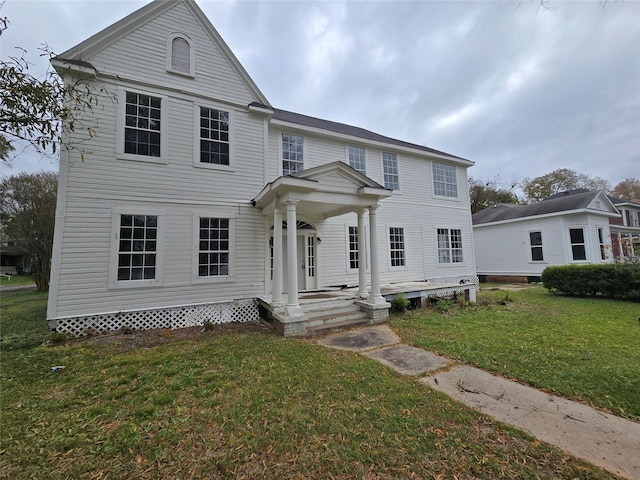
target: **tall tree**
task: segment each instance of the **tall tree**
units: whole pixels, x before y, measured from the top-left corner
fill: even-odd
[[[87,83],[81,80],[74,82],[66,83],[52,70],[47,71],[42,77],[33,76],[29,70],[32,64],[26,59],[26,50],[16,47],[16,55],[0,59],[0,145],[7,145],[12,148],[15,141],[25,142],[41,153],[46,154],[51,150],[54,154],[59,146],[69,149],[77,147],[63,140],[63,131],[74,131],[77,126],[77,115],[84,110],[91,110],[97,103],[97,96],[92,93]],[[43,44],[40,49],[41,55],[52,59],[55,55],[47,45]],[[0,17],[0,36],[11,24],[6,17]],[[1,160],[7,163],[8,157],[4,155]],[[88,128],[88,134],[92,136],[93,130]]]
[[[636,178],[629,177],[619,183],[615,186],[611,192],[614,196],[629,200],[633,200],[640,201],[640,180]]]
[[[1,200],[0,219],[4,232],[11,241],[31,258],[32,268],[37,288],[42,291],[48,290],[54,230],[57,192],[57,174],[50,172],[42,172],[35,174],[21,174],[2,178],[0,189]]]
[[[562,168],[532,179],[527,178],[522,181],[522,189],[526,197],[529,202],[536,202],[541,201],[559,192],[576,189],[584,189],[591,190],[600,189],[609,192],[611,188],[609,181],[598,177],[594,177],[569,169]]]
[[[502,203],[516,204],[519,203],[517,196],[511,190],[499,187],[499,179],[496,177],[487,181],[470,177],[468,181],[469,185],[469,191],[472,214],[492,206]]]

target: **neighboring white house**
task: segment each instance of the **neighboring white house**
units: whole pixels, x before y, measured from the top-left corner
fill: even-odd
[[[640,261],[640,201],[636,201],[613,197],[609,197],[620,213],[619,217],[610,219],[610,224],[612,244],[612,252],[615,260],[619,262]]]
[[[390,283],[431,281],[434,285],[476,284],[466,169],[474,162],[428,148],[394,139],[355,127],[273,108],[193,0],[154,1],[54,59],[53,64],[66,81],[85,80],[99,97],[98,106],[79,115],[68,141],[80,148],[62,152],[48,317],[51,328],[80,334],[87,329],[176,327],[212,322],[252,320],[258,318],[257,298],[281,324],[293,323],[307,314],[298,292],[357,286],[358,305],[373,319],[386,318],[389,307],[381,288]],[[281,329],[287,335],[307,332],[302,326]]]
[[[540,202],[526,205],[500,204],[476,213],[472,216],[477,273],[483,281],[501,278],[522,281],[538,281],[542,272],[547,266],[592,263],[609,263],[613,261],[609,219],[618,217],[619,213],[608,197],[601,191],[592,191],[548,199]]]

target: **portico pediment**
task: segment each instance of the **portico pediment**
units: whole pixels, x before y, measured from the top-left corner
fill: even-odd
[[[254,205],[262,210],[263,214],[270,215],[276,205],[295,200],[298,206],[298,212],[312,219],[320,220],[376,205],[382,199],[391,195],[392,191],[383,187],[368,177],[362,174],[343,162],[338,161],[299,172],[289,176],[283,176],[266,185],[260,193],[253,200]]]

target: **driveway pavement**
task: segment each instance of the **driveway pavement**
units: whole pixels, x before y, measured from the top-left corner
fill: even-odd
[[[400,339],[388,325],[378,325],[332,334],[321,338],[316,342],[327,347],[355,351],[377,360],[403,374],[419,377],[421,382],[452,397],[457,400],[498,420],[526,431],[541,440],[556,446],[573,455],[625,478],[640,480],[640,424],[596,410],[580,403],[557,397],[472,367],[456,364],[450,360],[422,349],[401,344]]]

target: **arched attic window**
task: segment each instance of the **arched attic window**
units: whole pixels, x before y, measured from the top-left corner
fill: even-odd
[[[191,41],[186,35],[178,33],[171,34],[167,41],[167,63],[166,67],[168,71],[194,77],[195,52]]]

